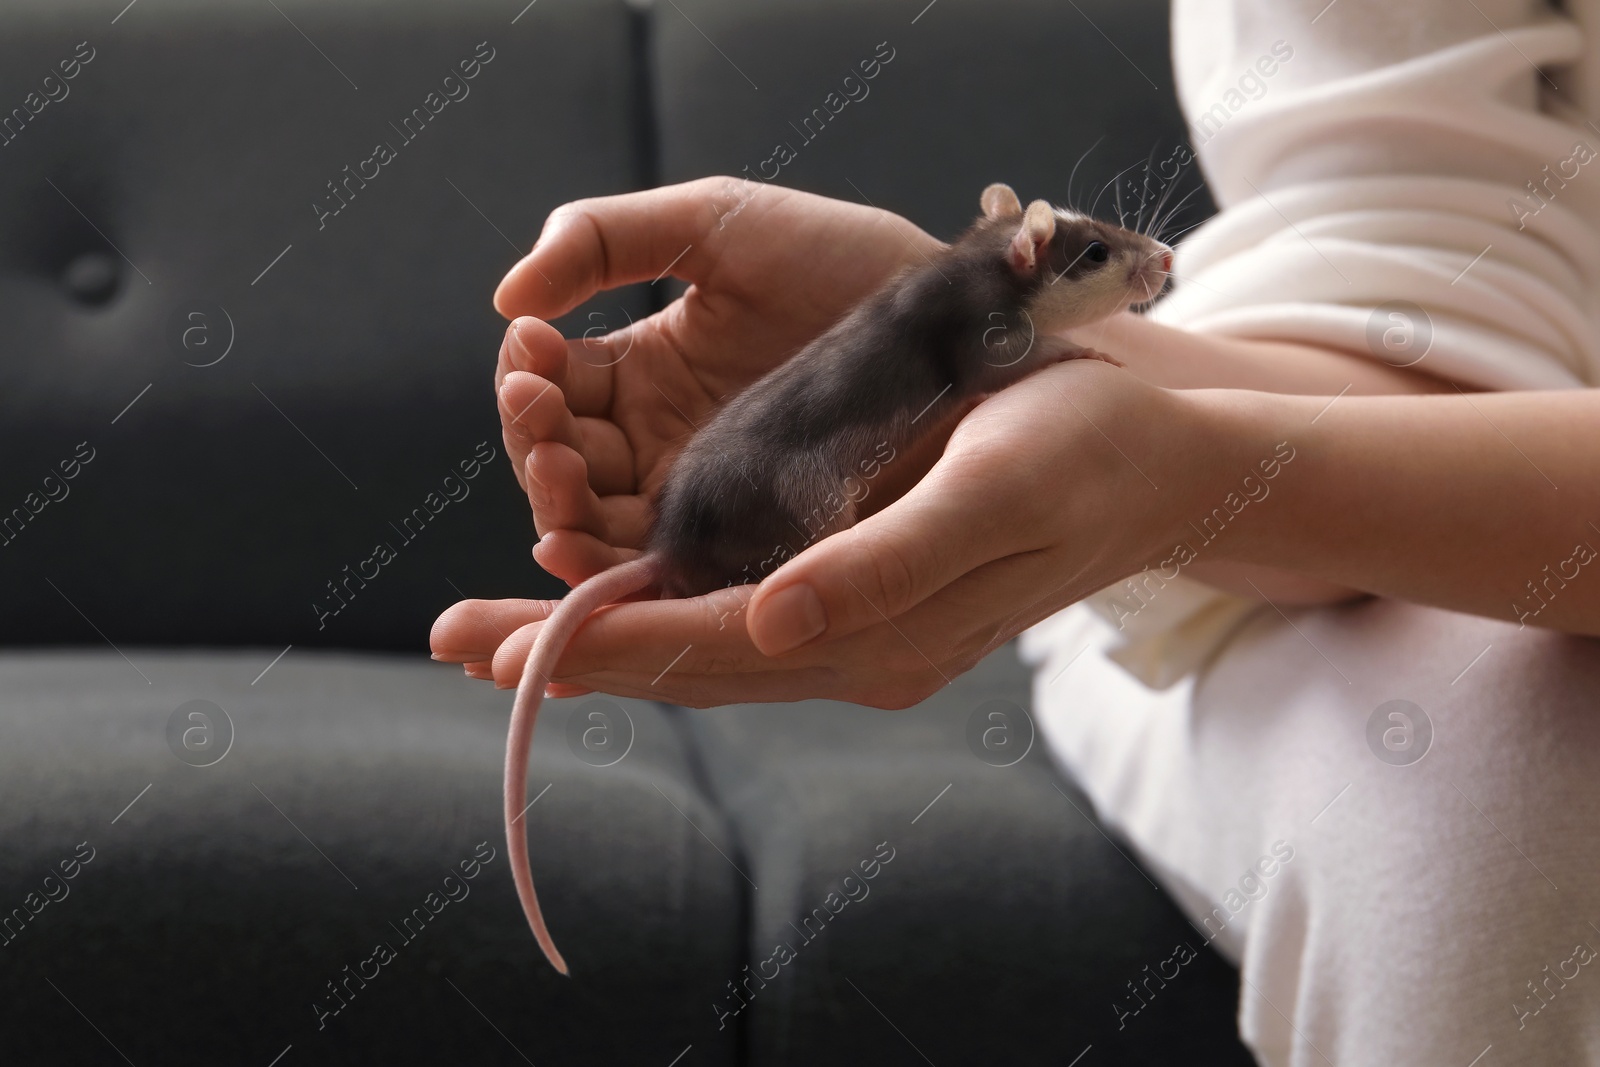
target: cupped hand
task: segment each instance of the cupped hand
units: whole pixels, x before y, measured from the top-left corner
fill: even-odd
[[[555,696],[592,690],[694,706],[825,697],[885,708],[907,707],[927,697],[1025,627],[1169,554],[1188,521],[1226,493],[1231,478],[1261,444],[1232,429],[1250,422],[1217,418],[1204,393],[1164,391],[1101,361],[1079,360],[1045,369],[987,399],[958,424],[938,462],[909,491],[853,527],[814,544],[755,587],[736,587],[693,599],[626,603],[599,612],[575,637],[556,672]],[[435,650],[456,661],[492,663],[492,675],[502,687],[514,685],[549,604],[529,601],[465,602],[450,609],[435,627]]]
[[[552,212],[534,249],[506,275],[495,295],[495,306],[513,321],[501,350],[496,380],[505,444],[530,501],[541,541],[534,554],[542,567],[573,585],[638,550],[647,532],[650,500],[676,450],[728,398],[791,355],[897,270],[930,255],[941,243],[900,217],[885,211],[733,178],[709,178],[644,192],[577,201]],[[566,341],[545,321],[567,313],[602,290],[670,275],[690,283],[685,294],[656,314],[627,325],[617,312],[613,329]]]

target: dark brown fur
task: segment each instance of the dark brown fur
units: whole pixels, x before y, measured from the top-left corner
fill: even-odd
[[[1020,274],[1009,265],[1007,251],[1019,226],[1015,217],[982,218],[928,262],[909,268],[869,296],[838,323],[728,403],[682,450],[658,495],[649,551],[661,561],[663,596],[695,596],[732,584],[751,584],[817,539],[851,524],[853,492],[846,479],[860,480],[885,455],[899,452],[922,430],[976,395],[993,392],[1052,362],[1077,353],[1030,313],[1042,292],[1055,286],[1075,287],[1098,266],[1085,261],[1083,248],[1095,239],[1116,247],[1158,246],[1139,235],[1084,217],[1059,226],[1040,258],[1044,268]],[[1154,293],[1133,289],[1129,295],[1140,300]],[[819,530],[818,515],[832,519]]]

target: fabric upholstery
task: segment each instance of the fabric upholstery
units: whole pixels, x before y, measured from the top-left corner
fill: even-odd
[[[746,1026],[752,1063],[914,1062],[913,1044],[936,1063],[968,1063],[1065,1064],[1092,1045],[1093,1062],[1127,1064],[1251,1064],[1232,1031],[1237,978],[1126,853],[1094,824],[1088,800],[1049,765],[1041,737],[1030,741],[1028,676],[1009,645],[914,709],[890,713],[824,701],[687,711],[717,799],[749,859],[751,921],[747,961],[758,978],[739,1001],[725,993],[699,1012]],[[1149,997],[1148,1010],[1128,1019],[1114,1004],[1135,1004],[1128,982]],[[1180,967],[1169,961],[1184,943],[1195,958]]]
[[[161,652],[126,650],[0,654],[0,920],[0,1052],[8,1064],[114,1062],[107,1040],[135,1063],[266,1063],[292,1044],[291,1063],[521,1062],[507,1042],[534,1062],[619,1062],[651,1050],[664,1063],[698,1038],[703,1003],[740,972],[745,885],[723,854],[735,851],[725,820],[701,790],[681,732],[657,707],[621,701],[634,728],[631,748],[611,767],[580,759],[567,741],[568,720],[585,701],[552,702],[541,722],[530,773],[529,845],[546,918],[573,971],[561,978],[540,956],[517,903],[505,855],[500,802],[507,696],[434,664],[378,655],[292,652],[258,678],[270,654]],[[223,708],[233,743],[210,767],[184,763],[169,742],[169,720],[193,699]],[[346,994],[343,1010],[329,991],[349,968],[378,977]],[[734,1046],[704,1043],[696,1063],[736,1063]],[[93,857],[66,881],[58,867],[86,842]],[[382,941],[395,951],[391,963],[363,965]],[[492,854],[471,879],[459,864]],[[434,917],[406,923],[419,907]],[[225,720],[210,712],[219,739]]]
[[[639,187],[642,175],[634,15],[621,1],[543,0],[515,23],[500,3],[319,4],[138,3],[112,24],[103,4],[7,3],[0,38],[0,107],[19,106],[85,40],[95,56],[0,152],[0,514],[58,495],[0,540],[8,607],[0,616],[0,643],[100,643],[95,627],[117,643],[421,648],[434,615],[459,596],[556,595],[560,588],[531,563],[528,511],[507,468],[490,387],[502,323],[488,299],[504,270],[530,247],[547,212],[567,199]],[[644,295],[629,291],[574,314],[577,329],[641,314]],[[94,458],[59,489],[45,483],[84,441]],[[498,454],[478,479],[460,478],[482,441]],[[366,165],[380,141],[396,153],[387,164]],[[327,211],[337,181],[347,206]],[[396,558],[368,564],[381,542]]]
[[[464,3],[148,0],[115,12],[96,0],[16,0],[0,13],[0,708],[0,991],[0,1060],[162,1063],[577,1063],[1072,1062],[1236,1063],[1232,972],[1206,955],[1126,1034],[1109,1004],[1187,935],[1179,917],[1035,749],[1013,767],[987,766],[968,742],[974,711],[993,699],[1026,706],[1026,678],[1008,649],[916,710],[889,714],[823,703],[689,712],[634,702],[552,701],[536,737],[530,817],[536,880],[573,978],[553,975],[534,950],[505,869],[498,796],[508,697],[419,658],[433,616],[457,598],[559,594],[528,558],[528,510],[506,465],[488,386],[501,327],[487,294],[561,201],[760,165],[783,139],[799,148],[777,181],[895,209],[943,237],[963,226],[989,180],[1087,207],[1117,170],[1165,155],[1177,138],[1161,3],[1006,4],[566,0]],[[887,842],[895,858],[737,1014],[726,997],[785,938]],[[334,1015],[330,990],[450,877],[467,887]],[[226,710],[234,745],[211,767],[178,758],[196,699]],[[646,315],[672,288],[605,296],[559,323],[571,334]],[[633,747],[610,767],[584,746],[593,713],[633,723]],[[868,94],[822,122],[824,101],[886,43]],[[459,869],[485,841],[497,856],[465,883]]]

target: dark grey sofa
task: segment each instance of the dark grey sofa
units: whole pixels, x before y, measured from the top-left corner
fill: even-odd
[[[1160,3],[668,1],[654,7],[573,0],[373,3],[19,0],[0,12],[0,810],[0,1061],[8,1063],[937,1063],[1249,1063],[1233,1032],[1236,976],[1208,952],[1131,1020],[1111,1006],[1177,943],[1201,941],[1050,765],[1039,743],[1011,767],[970,748],[966,727],[988,701],[1027,706],[1027,679],[1008,648],[919,708],[891,714],[824,702],[690,711],[635,701],[555,701],[539,725],[530,826],[541,895],[574,977],[549,971],[526,932],[505,867],[497,800],[508,698],[425,658],[429,622],[458,598],[559,594],[528,558],[532,528],[501,449],[489,379],[501,330],[487,295],[559,202],[711,173],[761,172],[780,140],[792,145],[777,181],[890,208],[947,237],[963,224],[988,180],[1059,198],[1081,153],[1076,193],[1179,143]],[[666,282],[602,297],[561,324],[572,330],[639,316],[673,295]],[[884,42],[893,54],[863,93],[826,122],[806,117]]]

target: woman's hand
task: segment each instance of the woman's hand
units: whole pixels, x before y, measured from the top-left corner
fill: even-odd
[[[674,452],[722,401],[791,355],[897,270],[930,255],[941,242],[891,213],[773,186],[727,178],[709,178],[665,188],[569,203],[552,213],[535,248],[501,282],[494,303],[513,322],[501,350],[496,379],[505,441],[518,477],[528,491],[541,541],[534,555],[543,568],[574,585],[639,548],[648,527],[648,501]],[[601,291],[670,274],[691,283],[686,293],[659,313],[611,332],[566,341],[544,321],[564,314]]]
[[[824,697],[888,708],[907,707],[928,696],[1021,630],[1080,598],[1169,555],[1190,518],[1219,503],[1258,451],[1273,452],[1265,442],[1219,441],[1203,405],[1098,361],[1082,360],[1048,368],[987,399],[959,423],[933,469],[907,492],[858,524],[809,548],[755,587],[732,588],[694,599],[626,603],[602,611],[573,639],[557,672],[556,696],[590,689],[693,706]],[[501,686],[514,685],[549,603],[527,601],[465,602],[450,609],[435,628],[435,651],[460,662],[492,660],[494,677]]]

